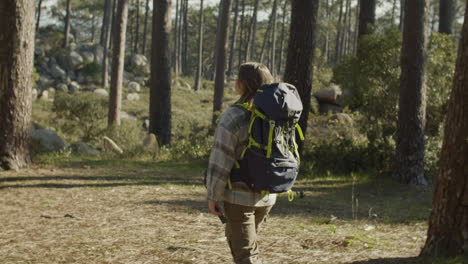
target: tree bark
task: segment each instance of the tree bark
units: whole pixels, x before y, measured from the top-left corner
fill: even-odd
[[[100,42],[99,42],[101,46],[102,46],[106,45],[104,43],[106,40],[106,34],[108,34],[110,22],[110,18],[112,11],[111,7],[112,1],[110,0],[105,0],[103,16],[101,29]]]
[[[171,104],[171,62],[170,51],[171,17],[171,10],[172,0],[153,0],[153,22],[152,39],[151,72],[150,107],[150,125],[149,132],[156,135],[160,145],[167,145],[171,143],[171,129],[172,125]]]
[[[337,29],[337,33],[335,45],[335,51],[334,62],[335,64],[339,62],[341,58],[340,53],[340,49],[342,38],[341,40],[342,23],[344,0],[338,0],[340,1],[340,5],[338,21]]]
[[[256,48],[255,44],[256,40],[257,22],[257,16],[258,12],[259,0],[255,0],[254,5],[254,9],[253,11],[252,18],[250,26],[252,29],[250,44],[250,49],[249,47],[250,52],[248,53],[246,57],[246,61],[249,60],[255,60],[256,53],[255,48]]]
[[[288,1],[286,0],[284,1],[283,12],[282,23],[281,28],[282,26],[281,31],[280,48],[278,64],[278,74],[282,75],[283,73],[282,74],[283,69],[282,69],[284,53],[284,42],[286,31],[285,33],[286,23],[287,9],[288,5]]]
[[[442,33],[448,34],[452,34],[453,22],[454,22],[456,6],[456,0],[440,0],[439,13],[439,32]]]
[[[140,0],[136,0],[136,17],[135,34],[134,44],[133,53],[136,54],[138,53],[139,35],[140,17]]]
[[[359,43],[362,36],[373,33],[371,31],[371,27],[375,24],[376,4],[376,0],[361,0],[359,16],[358,42],[358,55],[360,54],[360,50],[361,48]]]
[[[2,30],[0,30],[0,38],[1,42],[0,49],[0,167],[7,170],[11,169],[16,170],[27,166],[30,162],[30,158],[28,146],[29,142],[32,105],[32,92],[31,94],[34,50],[34,26],[35,2],[28,0],[4,0],[0,2],[0,25],[2,25]]]
[[[270,63],[270,70],[273,77],[274,78],[276,78],[276,64],[275,60],[276,54],[276,32],[277,10],[278,0],[274,0],[273,6],[272,17],[272,29],[271,44]]]
[[[147,37],[147,26],[148,22],[149,8],[149,0],[146,0],[145,11],[144,26],[142,50],[142,54],[145,55],[146,51]]]
[[[212,124],[215,125],[223,105],[224,89],[226,54],[228,44],[227,37],[228,35],[229,19],[231,0],[222,0],[220,7],[219,15],[220,19],[219,21],[219,25],[216,36],[216,45],[217,55],[216,66],[214,99],[213,102],[213,115]]]
[[[307,122],[311,105],[312,78],[315,43],[317,30],[316,30],[319,0],[312,0],[308,1],[298,0],[292,0],[291,19],[289,43],[288,50],[284,81],[294,85],[298,89],[304,108],[299,123],[305,135],[307,131]],[[300,152],[302,152],[303,146],[303,142],[299,141]]]
[[[238,25],[237,23],[238,19],[239,7],[239,0],[235,0],[234,20],[233,23],[233,30],[231,38],[230,47],[230,51],[228,67],[227,73],[228,79],[231,79],[233,75],[233,71],[235,52],[235,48],[237,33],[237,29]]]
[[[115,35],[113,40],[114,44],[113,51],[111,84],[110,90],[109,103],[108,124],[109,126],[116,125],[120,125],[120,118],[122,95],[123,72],[125,51],[126,36],[127,20],[128,16],[129,0],[118,0],[118,6],[114,25],[115,29],[114,31]]]
[[[429,223],[428,233],[426,243],[422,251],[422,255],[443,255],[454,256],[468,253],[468,132],[468,80],[468,12],[465,11],[465,19],[462,31],[462,38],[459,47],[458,56],[453,86],[451,96],[448,105],[447,117],[445,126],[444,141],[440,158],[440,165],[433,200],[433,207]]]
[[[245,19],[245,0],[241,0],[242,11],[240,25],[239,39],[238,58],[238,67],[239,65],[239,68],[242,63],[243,58],[245,58],[245,54],[243,52],[244,37]]]
[[[103,25],[103,30],[104,34],[103,39],[103,43],[102,43],[104,50],[103,54],[102,69],[102,84],[103,88],[107,89],[109,85],[108,78],[108,58],[110,38],[112,24],[111,21],[113,20],[112,15],[112,11],[114,7],[113,5],[113,1],[109,0],[106,0],[106,12],[108,13],[109,17],[106,21],[105,19],[104,21],[109,24]]]
[[[393,0],[392,8],[391,17],[391,24],[394,25],[395,23],[395,19],[396,11],[397,1],[399,0]]]
[[[182,68],[182,72],[185,77],[188,73],[188,0],[185,0],[183,20],[183,26],[184,24],[182,38],[183,38],[182,53],[182,64],[181,62]]]
[[[400,19],[399,28],[402,33],[403,31],[404,24],[405,12],[405,2],[407,1],[403,0],[400,0]]]
[[[174,34],[173,38],[174,44],[173,58],[174,64],[174,69],[176,76],[177,76],[179,72],[179,67],[178,62],[179,60],[178,55],[179,47],[178,49],[179,43],[179,21],[180,11],[179,7],[180,3],[182,0],[176,0],[175,17],[175,23]]]
[[[70,26],[71,14],[71,0],[67,0],[66,7],[65,26],[64,31],[64,35],[63,48],[68,47],[69,43]]]
[[[197,91],[200,89],[202,80],[202,76],[203,58],[203,38],[204,18],[204,13],[203,0],[200,0],[200,4],[199,23],[199,28],[198,49],[198,62],[196,76],[195,81],[195,85],[194,90]]]
[[[38,4],[37,13],[36,29],[36,33],[39,29],[41,14],[42,4],[42,0],[39,0]]]
[[[427,23],[427,5],[426,0],[412,0],[405,3],[405,12],[403,38],[403,44],[401,54],[401,67],[399,105],[397,132],[397,142],[395,166],[393,177],[403,183],[410,184],[427,184],[424,174],[424,130],[425,124],[426,102],[425,72],[426,60],[427,37],[425,28]]]

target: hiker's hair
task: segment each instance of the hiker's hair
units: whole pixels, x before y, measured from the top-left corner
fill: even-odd
[[[263,85],[273,83],[274,80],[268,68],[263,64],[255,62],[248,62],[241,65],[239,69],[238,76],[238,80],[243,89],[243,93],[241,97],[241,101],[246,102],[251,102],[256,93],[258,88]]]

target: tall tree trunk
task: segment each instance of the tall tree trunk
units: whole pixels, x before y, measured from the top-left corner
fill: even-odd
[[[238,19],[239,7],[239,0],[235,0],[234,18],[233,25],[233,30],[231,38],[230,47],[230,51],[228,67],[227,73],[228,79],[231,79],[233,75],[233,71],[235,52],[235,48],[237,32],[238,22],[237,24]]]
[[[111,0],[105,0],[104,5],[104,9],[102,22],[100,38],[100,42],[99,42],[101,46],[102,46],[106,45],[104,44],[106,37],[107,32],[109,31],[110,19],[111,14],[112,10],[109,6],[113,3],[112,2]]]
[[[183,36],[182,38],[183,32],[183,16],[184,12],[185,0],[181,0],[180,4],[179,15],[179,21],[178,23],[179,27],[177,33],[177,42],[178,40],[177,49],[177,65],[178,69],[177,72],[180,73],[182,72],[182,54]]]
[[[31,91],[34,50],[34,34],[35,2],[28,0],[4,0],[0,2],[0,25],[2,25],[0,32],[1,45],[0,46],[0,168],[17,170],[27,166],[30,162],[30,157],[28,148],[29,142],[32,105],[32,95]]]
[[[360,46],[359,42],[363,35],[371,34],[371,27],[375,24],[376,4],[376,0],[361,0],[360,9],[359,19],[358,40],[358,54],[360,54]]]
[[[116,125],[120,125],[120,115],[122,96],[122,92],[123,72],[125,51],[127,23],[129,4],[129,0],[118,0],[118,6],[114,26],[115,28],[114,33],[115,33],[113,41],[114,43],[113,48],[112,71],[109,103],[108,124],[109,126]]]
[[[172,0],[153,0],[153,7],[152,53],[151,58],[151,78],[150,101],[150,125],[149,132],[154,133],[157,137],[160,145],[167,145],[171,143],[171,129],[172,125],[171,104],[171,67],[170,46],[171,22],[171,10]]]
[[[136,54],[138,53],[139,35],[140,17],[140,0],[136,0],[136,20],[135,31],[135,35],[134,44],[133,53]]]
[[[356,55],[357,53],[358,39],[359,23],[360,5],[360,0],[358,0],[355,12],[355,22],[353,38],[353,54]]]
[[[311,105],[310,103],[311,99],[313,65],[316,36],[316,30],[319,0],[312,0],[308,1],[298,0],[292,0],[290,34],[287,59],[284,80],[286,82],[294,85],[298,89],[304,108],[299,123],[305,135],[307,131],[307,122]],[[302,151],[303,142],[299,142],[300,151]]]
[[[346,8],[344,20],[344,25],[343,36],[341,44],[342,44],[341,49],[341,54],[346,55],[348,54],[347,45],[349,38],[349,29],[350,25],[349,23],[351,14],[350,5],[350,0],[346,0],[345,8],[346,6]]]
[[[64,31],[64,35],[63,48],[68,47],[69,43],[70,28],[71,12],[71,0],[67,0],[66,7],[65,26]]]
[[[283,69],[282,69],[284,53],[284,47],[285,31],[286,19],[287,13],[288,1],[286,0],[284,0],[283,12],[281,33],[280,46],[280,50],[278,64],[278,74],[282,75],[283,73],[282,74]]]
[[[173,56],[174,66],[173,66],[176,76],[177,76],[179,72],[179,68],[178,61],[179,61],[178,57],[178,53],[179,47],[178,49],[179,41],[179,24],[180,8],[179,10],[180,2],[183,0],[176,0],[175,17],[175,24],[173,40],[174,42],[174,47]]]
[[[270,63],[270,70],[273,77],[276,78],[276,70],[275,66],[276,66],[275,60],[276,54],[276,32],[277,10],[278,0],[274,0],[273,6],[272,17],[272,29],[271,44]]]
[[[250,26],[252,28],[252,32],[250,42],[250,46],[249,50],[250,50],[249,54],[247,54],[246,61],[249,60],[255,60],[256,53],[255,48],[256,48],[255,44],[256,40],[257,22],[258,8],[259,4],[259,0],[255,0],[251,23]]]
[[[462,31],[462,38],[459,47],[458,57],[452,91],[448,106],[447,117],[445,126],[444,141],[440,158],[440,166],[433,199],[433,203],[426,243],[422,251],[422,255],[445,255],[454,256],[468,253],[468,139],[468,86],[468,13],[465,9],[465,19]]]
[[[400,0],[400,19],[399,28],[402,33],[403,31],[405,15],[405,2],[407,1],[403,0]]]
[[[145,11],[144,25],[143,40],[142,50],[142,54],[146,56],[145,54],[146,52],[147,34],[148,17],[149,13],[149,0],[146,0]]]
[[[399,0],[393,0],[392,8],[391,17],[391,24],[394,25],[395,25],[396,10],[397,2]]]
[[[199,23],[199,28],[198,49],[198,62],[196,76],[195,81],[195,85],[194,90],[196,91],[200,90],[202,79],[203,56],[203,38],[204,18],[204,13],[203,0],[200,0],[200,4]]]
[[[240,25],[239,39],[238,58],[238,63],[239,68],[242,63],[243,58],[245,58],[245,54],[243,52],[244,35],[245,21],[245,0],[240,0],[242,1],[241,3],[242,9]]]
[[[106,8],[109,15],[109,19],[105,20],[108,24],[107,25],[103,25],[103,30],[104,34],[103,39],[103,43],[102,43],[104,48],[102,66],[102,84],[103,88],[107,89],[109,85],[108,78],[109,80],[108,74],[109,70],[108,69],[108,57],[110,42],[110,37],[113,17],[112,16],[112,11],[114,7],[113,5],[113,1],[109,0],[106,0]]]
[[[188,0],[185,0],[185,5],[184,9],[183,22],[184,28],[183,26],[183,31],[182,38],[183,36],[182,55],[182,64],[181,62],[182,68],[182,73],[186,76],[188,73]]]
[[[452,30],[453,24],[455,17],[456,4],[457,0],[440,0],[439,13],[439,32],[442,33],[448,34],[452,34]]]
[[[405,2],[405,12],[403,38],[403,44],[401,54],[401,68],[399,106],[397,132],[397,142],[395,166],[393,176],[402,183],[417,184],[427,184],[426,180],[424,176],[424,130],[425,124],[426,102],[425,72],[426,60],[427,37],[425,31],[427,20],[427,5],[426,0],[413,0]]]
[[[129,0],[129,4],[128,19],[128,26],[127,30],[129,34],[130,39],[129,40],[128,46],[131,51],[133,50],[134,36],[134,32],[133,27],[134,29],[134,18],[135,18],[134,14],[134,10],[131,9],[131,7],[133,0]]]
[[[39,0],[38,4],[37,13],[36,27],[35,31],[36,29],[36,33],[39,29],[41,14],[42,4],[42,0]]]
[[[335,64],[339,62],[341,58],[340,53],[340,48],[342,39],[341,38],[341,33],[343,26],[342,27],[343,10],[344,4],[344,0],[339,0],[340,2],[339,15],[338,20],[337,33],[335,45],[335,51],[334,62]]]
[[[228,35],[229,19],[231,0],[222,0],[220,4],[219,18],[220,16],[218,31],[217,29],[216,40],[217,60],[216,64],[215,85],[214,91],[213,110],[213,115],[212,124],[215,125],[219,115],[219,113],[222,109],[223,105],[224,89],[226,54],[228,44],[227,37]]]
[[[113,0],[112,7],[111,21],[110,26],[110,31],[111,31],[109,39],[109,50],[113,48],[113,41],[110,41],[110,40],[114,39],[114,35],[115,25],[114,27],[115,21],[115,17],[118,4],[117,0]]]
[[[267,45],[268,41],[270,38],[271,31],[272,27],[272,14],[270,14],[270,16],[267,29],[264,36],[263,41],[263,42],[260,54],[260,62],[263,63],[264,63],[264,58],[265,52]]]

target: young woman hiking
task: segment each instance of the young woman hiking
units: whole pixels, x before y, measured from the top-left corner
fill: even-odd
[[[248,140],[248,131],[250,112],[241,107],[230,106],[222,115],[216,130],[213,149],[210,158],[207,173],[207,192],[208,206],[212,214],[219,216],[225,215],[227,219],[225,234],[235,263],[260,263],[257,239],[258,228],[265,218],[276,201],[276,194],[263,195],[253,192],[245,182],[233,182],[231,188],[226,188],[231,170],[238,159]],[[263,64],[250,62],[241,65],[239,71],[235,86],[235,91],[240,97],[237,103],[251,103],[259,87],[273,82],[273,78],[267,67]],[[224,212],[220,209],[221,201],[224,206]]]

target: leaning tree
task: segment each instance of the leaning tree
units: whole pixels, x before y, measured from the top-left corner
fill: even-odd
[[[444,137],[444,141],[441,154],[439,171],[435,191],[433,198],[433,207],[431,216],[429,222],[429,226],[426,244],[422,251],[422,255],[432,255],[436,254],[445,255],[459,255],[463,254],[468,255],[468,103],[468,13],[465,9],[465,20],[462,31],[462,38],[459,46],[459,50],[452,92],[449,102]]]
[[[0,3],[0,56],[0,167],[4,169],[18,169],[27,166],[30,161],[28,148],[32,105],[32,95],[31,91],[32,83],[32,75],[34,51],[34,35],[35,1],[27,0],[2,0]]]

